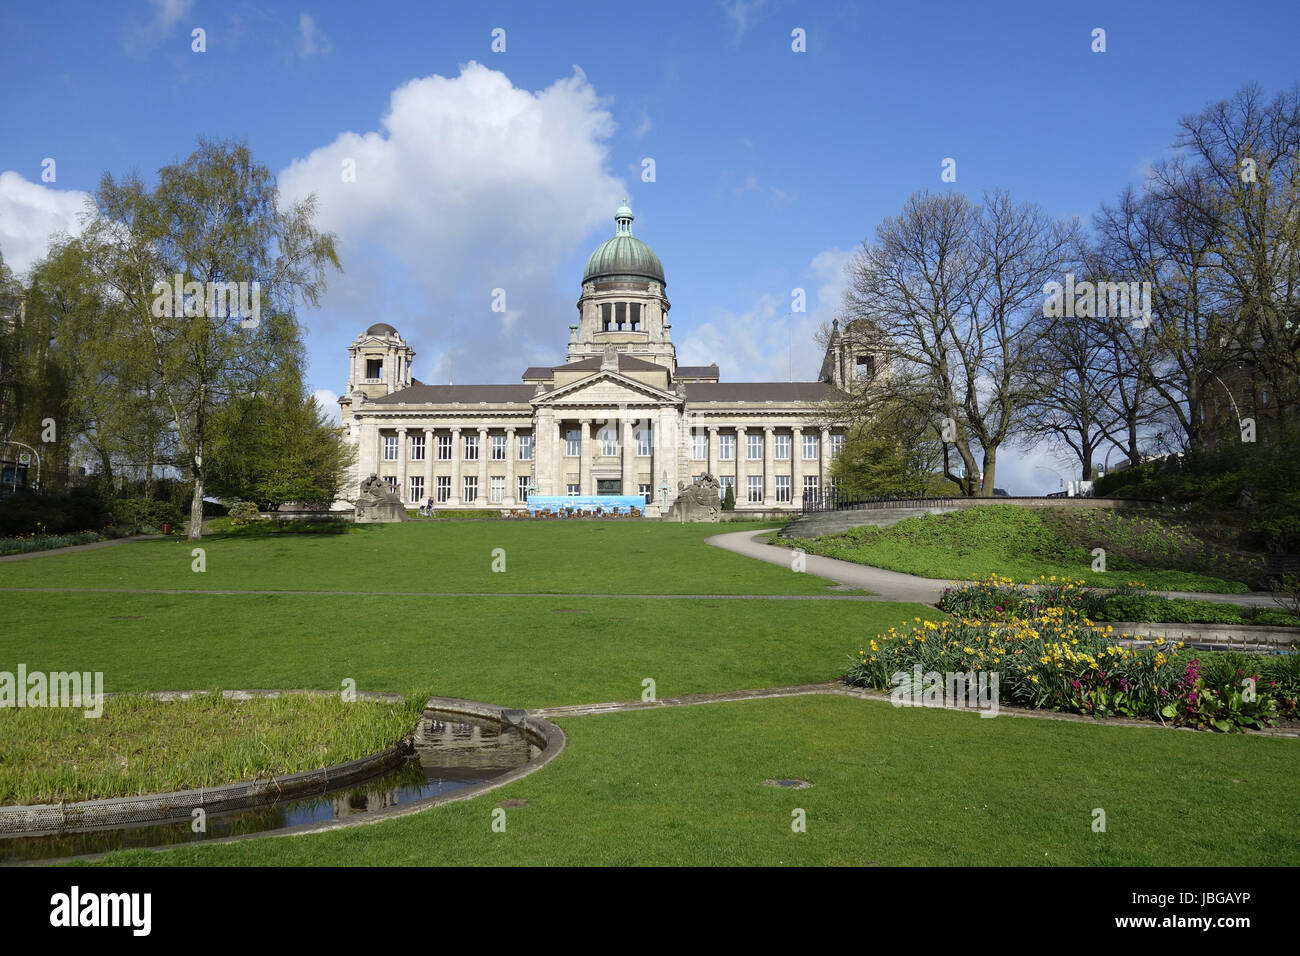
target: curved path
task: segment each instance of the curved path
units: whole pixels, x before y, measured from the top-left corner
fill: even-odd
[[[952,580],[926,578],[807,553],[804,560],[806,573],[832,580],[847,587],[864,589],[874,593],[871,599],[878,600],[936,604],[945,589],[964,582]],[[789,568],[792,563],[792,549],[768,544],[757,539],[780,529],[724,533],[709,537],[706,542],[719,548],[759,560]],[[1275,596],[1272,592],[1257,592],[1246,594],[1226,594],[1162,591],[1154,591],[1150,593],[1164,597],[1211,601],[1247,607],[1276,607]]]

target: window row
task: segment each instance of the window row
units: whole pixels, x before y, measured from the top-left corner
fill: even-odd
[[[642,324],[642,304],[637,302],[605,302],[600,305],[601,323],[601,331],[607,332],[614,331],[643,331]]]
[[[507,460],[508,448],[508,436],[504,434],[489,435],[488,459],[500,461]],[[462,459],[466,461],[480,461],[480,435],[462,435]],[[408,436],[409,461],[426,461],[426,441],[423,435]],[[517,460],[528,461],[533,459],[534,443],[532,434],[517,435]],[[453,436],[445,434],[437,436],[436,459],[446,461],[453,459]],[[383,461],[398,461],[400,452],[399,435],[384,435]]]
[[[411,476],[408,480],[408,496],[407,501],[413,504],[424,504],[426,497],[425,476]],[[493,503],[500,503],[504,501],[507,485],[505,476],[490,476],[488,484],[488,502]],[[433,496],[435,503],[445,503],[451,500],[452,480],[449,476],[436,476]],[[466,476],[462,482],[462,503],[473,503],[479,495],[478,476]],[[527,501],[530,479],[527,475],[516,478],[516,499],[521,502]],[[391,490],[397,491],[397,477],[392,475],[384,477]]]
[[[746,434],[746,459],[752,461],[761,461],[764,457],[764,435],[760,433]],[[773,460],[791,460],[792,434],[773,434]],[[718,460],[731,461],[736,459],[736,435],[718,434]],[[804,434],[802,438],[802,461],[817,461],[819,456],[820,437],[815,434]],[[692,459],[699,461],[708,459],[708,434],[697,432],[692,434]],[[844,435],[831,435],[830,440],[830,457],[836,457],[843,448]]]

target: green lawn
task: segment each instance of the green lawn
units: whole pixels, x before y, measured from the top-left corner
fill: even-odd
[[[345,701],[339,696],[298,695],[237,701],[212,694],[183,701],[165,701],[147,697],[124,696],[107,699],[98,718],[86,719],[81,708],[45,708],[12,710],[0,722],[0,804],[30,804],[106,798],[208,787],[265,776],[280,776],[353,760],[387,749],[410,735],[420,717],[427,694],[410,696],[401,704],[365,700]]]
[[[39,587],[326,590],[467,592],[735,594],[824,594],[829,582],[762,563],[702,544],[708,535],[765,527],[760,524],[703,525],[652,522],[516,521],[500,520],[358,526],[347,535],[289,535],[261,538],[211,536],[196,544],[205,551],[206,572],[193,572],[192,544],[184,539],[133,543],[94,551],[0,563],[0,587]],[[496,548],[504,551],[505,572],[492,572]]]
[[[895,708],[885,703],[835,697],[801,697],[563,719],[571,743],[558,760],[528,778],[474,800],[437,807],[408,818],[321,834],[152,853],[139,851],[110,855],[106,864],[177,865],[675,865],[1295,865],[1300,862],[1300,796],[1293,784],[1300,762],[1297,741],[1211,735]],[[527,799],[528,807],[507,810],[505,833],[490,830],[491,808],[504,799]],[[809,779],[812,789],[792,791],[763,787],[764,778]],[[792,810],[806,810],[807,832],[792,833]],[[1094,808],[1106,811],[1106,833],[1092,832]]]
[[[957,580],[983,580],[994,574],[1025,583],[1036,577],[1066,577],[1100,587],[1117,586],[1135,580],[1152,590],[1241,593],[1251,590],[1240,578],[1220,577],[1225,568],[1246,567],[1240,556],[1224,555],[1181,528],[1163,526],[1152,519],[1099,511],[1080,517],[1009,505],[965,509],[950,514],[913,517],[887,528],[862,527],[805,541],[776,541],[811,553],[930,578]],[[1092,571],[1095,547],[1106,549],[1106,572]]]
[[[636,699],[650,676],[660,697],[829,680],[839,675],[864,639],[914,617],[939,617],[921,605],[835,600],[779,600],[780,595],[826,594],[827,582],[711,548],[703,538],[737,528],[643,523],[452,522],[371,527],[349,535],[205,540],[208,572],[192,573],[188,542],[137,543],[0,565],[0,587],[53,587],[494,592],[487,596],[264,594],[7,593],[0,670],[103,670],[107,691],[225,687],[339,688],[350,677],[359,690],[404,691],[412,687],[519,708]],[[564,719],[572,744],[557,761],[500,792],[399,820],[316,836],[112,858],[152,863],[1061,863],[1164,864],[1297,862],[1297,742],[911,710],[845,698],[799,698]],[[587,598],[580,593],[762,594],[758,599]],[[531,804],[510,812],[507,834],[490,833],[489,810],[509,796]],[[762,778],[805,777],[817,786],[793,793],[759,786]],[[808,809],[808,833],[789,831],[793,807]],[[1094,806],[1110,814],[1107,835],[1089,829]],[[507,573],[490,572],[494,547],[506,549]]]

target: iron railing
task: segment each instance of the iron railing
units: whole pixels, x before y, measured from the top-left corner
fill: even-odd
[[[831,511],[943,506],[950,506],[955,502],[952,497],[850,496],[833,489],[828,491],[812,492],[804,492],[801,504],[801,512],[805,514]]]

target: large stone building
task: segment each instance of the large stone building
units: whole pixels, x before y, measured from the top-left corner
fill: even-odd
[[[679,366],[672,338],[664,269],[654,251],[632,235],[633,212],[624,204],[615,214],[616,232],[589,256],[563,364],[525,369],[518,385],[428,385],[411,376],[414,351],[390,324],[373,324],[351,344],[347,386],[340,403],[345,434],[359,450],[352,490],[373,473],[386,480],[412,507],[431,496],[439,507],[505,509],[520,507],[528,495],[643,495],[648,517],[665,513],[683,484],[709,471],[734,490],[737,511],[797,510],[804,493],[826,490],[831,482],[831,461],[844,440],[844,429],[834,421],[834,399],[872,366],[872,358],[838,329],[830,341],[819,382],[734,383],[722,381],[719,366]]]

